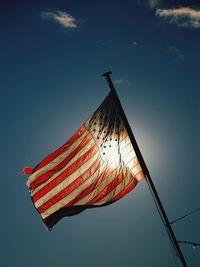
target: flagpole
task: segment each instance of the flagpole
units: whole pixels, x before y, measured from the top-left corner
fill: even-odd
[[[163,206],[156,189],[154,185],[150,174],[144,160],[132,131],[120,101],[112,81],[110,76],[113,72],[107,72],[102,75],[106,80],[109,86],[111,91],[116,99],[117,102],[120,109],[123,120],[135,152],[145,176],[148,185],[159,213],[159,214],[166,229],[169,238],[175,250],[176,254],[180,260],[180,263],[181,261],[183,267],[188,267],[188,266],[183,255],[172,228]]]

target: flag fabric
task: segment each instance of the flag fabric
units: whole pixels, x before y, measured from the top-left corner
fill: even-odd
[[[88,208],[104,206],[112,203],[121,198],[133,189],[140,180],[144,178],[144,174],[139,163],[129,137],[115,94],[111,91],[100,106],[94,113],[75,133],[66,143],[54,152],[43,159],[34,169],[28,168],[24,168],[24,173],[31,174],[27,182],[33,203],[35,207],[41,216],[46,226],[50,229],[63,217],[77,214]]]

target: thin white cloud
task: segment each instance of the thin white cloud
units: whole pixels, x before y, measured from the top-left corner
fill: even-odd
[[[137,41],[133,41],[133,43],[132,43],[134,47],[138,46],[139,45]]]
[[[152,8],[154,8],[158,6],[160,4],[161,0],[147,0],[147,4]]]
[[[196,28],[196,29],[200,28],[200,10],[194,9],[195,8],[183,7],[179,7],[181,8],[163,9],[157,9],[156,14],[157,16],[162,17],[169,20],[170,23],[174,23],[182,27],[189,27]]]
[[[111,44],[114,42],[111,40],[105,40],[107,41],[103,40],[97,40],[92,43],[93,45],[102,46],[106,46]]]
[[[129,80],[125,79],[117,79],[119,80],[114,80],[114,82],[117,86],[118,85],[124,84],[130,86],[131,84],[131,82]]]
[[[41,12],[41,17],[44,19],[53,20],[57,22],[58,24],[64,28],[77,28],[76,19],[74,17],[63,11],[58,10],[55,10],[51,11],[47,11]]]
[[[148,6],[153,9],[160,5],[162,1],[163,0],[137,0],[138,5],[139,4]]]
[[[170,55],[171,53],[171,55],[175,61],[183,61],[185,58],[181,50],[174,46],[169,46],[167,49],[167,51]]]

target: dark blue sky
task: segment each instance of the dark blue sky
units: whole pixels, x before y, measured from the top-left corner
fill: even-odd
[[[26,187],[26,177],[21,175],[21,169],[25,166],[34,166],[46,155],[62,145],[98,106],[109,91],[101,73],[112,69],[114,82],[123,106],[170,220],[174,219],[200,206],[199,190],[200,186],[199,172],[200,130],[199,118],[200,114],[199,68],[200,56],[200,10],[197,1],[163,1],[159,0],[139,1],[130,0],[90,1],[71,0],[65,1],[11,1],[1,0],[0,5],[0,49],[1,137],[1,238],[0,247],[1,255],[0,266],[5,267],[45,267],[63,266],[76,267],[118,267],[181,266],[176,258],[158,214],[145,181],[141,182],[131,193],[113,205],[105,208],[89,210],[77,216],[65,218],[56,225],[52,232],[45,231],[40,218],[33,206]],[[178,240],[191,240],[200,243],[200,215],[197,213],[173,226]],[[182,245],[183,252],[190,267],[200,267],[200,250]]]

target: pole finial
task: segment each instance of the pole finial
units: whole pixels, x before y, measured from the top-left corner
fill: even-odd
[[[109,86],[111,91],[114,92],[115,92],[115,90],[112,80],[110,76],[112,73],[113,72],[109,71],[107,72],[102,75],[106,80]]]
[[[103,74],[101,75],[104,77],[110,76],[112,73],[113,72],[109,71]]]

